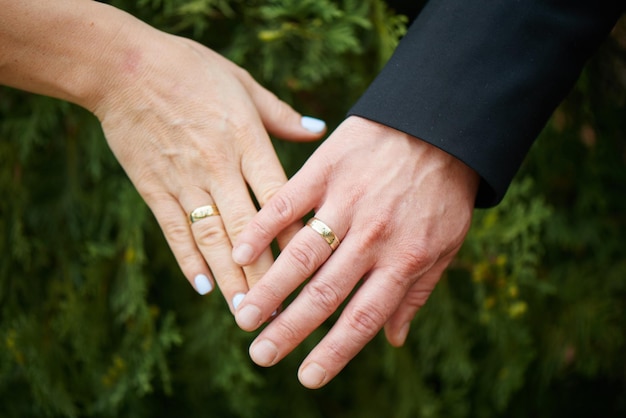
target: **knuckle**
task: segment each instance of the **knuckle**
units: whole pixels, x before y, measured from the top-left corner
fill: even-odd
[[[347,322],[350,327],[360,335],[369,340],[378,332],[386,321],[386,317],[380,310],[371,304],[360,307],[356,307],[347,312]]]
[[[258,299],[269,305],[277,306],[285,299],[287,295],[283,293],[283,289],[274,283],[261,283],[254,288]]]
[[[429,267],[433,264],[435,257],[423,245],[413,244],[414,245],[404,246],[405,250],[398,254],[396,258],[397,262],[397,270],[402,274],[406,274],[413,275],[420,272]]]
[[[397,268],[390,269],[386,269],[385,281],[383,282],[381,291],[387,292],[389,294],[405,294],[413,283],[415,275],[413,271],[409,274],[400,272],[399,273]]]
[[[200,169],[202,173],[207,173],[211,177],[222,173],[233,167],[236,163],[236,156],[234,153],[232,145],[227,141],[214,141],[213,147],[206,147],[206,137],[191,133],[186,136],[185,141],[180,144],[175,148],[166,152],[161,151],[175,169],[189,178],[204,184],[207,181],[198,177],[196,173]],[[212,120],[211,129],[215,134],[215,137],[222,138],[228,138],[234,128],[230,115],[223,115],[219,112],[215,111],[208,117]]]
[[[334,340],[329,342],[325,347],[325,357],[329,360],[331,364],[341,364],[346,362],[350,359],[351,355],[347,353],[349,352],[344,340]]]
[[[179,220],[173,217],[166,217],[159,219],[159,223],[167,239],[171,246],[177,246],[192,242],[191,241],[189,235],[189,230],[187,224],[179,221]]]
[[[260,242],[270,243],[275,237],[275,232],[271,229],[265,223],[261,222],[254,217],[249,224],[245,229],[250,228],[254,233],[259,241]]]
[[[388,211],[383,210],[381,213],[377,214],[376,218],[369,220],[367,224],[367,228],[364,228],[360,242],[363,249],[366,249],[378,246],[385,241],[389,234],[389,228],[392,218]]]
[[[302,243],[295,243],[290,247],[288,247],[287,259],[291,265],[292,268],[303,277],[307,277],[313,273],[322,262],[321,257],[316,249],[312,248],[309,244],[301,242]]]
[[[133,181],[137,190],[142,198],[154,213],[158,220],[162,225],[165,221],[174,220],[180,216],[180,209],[177,202],[176,196],[168,191],[164,190],[168,186],[157,185],[153,179],[147,174],[143,178],[143,174],[139,174]]]
[[[168,193],[164,192],[155,187],[158,183],[154,173],[143,167],[139,167],[132,175],[133,184],[134,184],[138,192],[146,202],[150,206],[157,203],[162,199],[173,199]]]
[[[277,222],[281,224],[286,223],[284,224],[291,223],[295,219],[296,215],[295,205],[293,200],[288,194],[284,193],[278,193],[273,196],[273,198],[268,201],[267,205],[271,211],[275,214]]]
[[[224,221],[228,230],[228,234],[234,239],[243,231],[253,218],[251,214],[243,210],[237,210],[237,208],[231,208],[231,213],[229,214],[228,219],[224,219]]]
[[[310,281],[304,289],[307,293],[307,295],[316,307],[320,308],[324,311],[329,311],[331,312],[335,310],[343,300],[342,295],[330,284],[318,279]]]
[[[433,289],[431,288],[420,288],[410,291],[406,296],[406,305],[410,306],[416,309],[423,307],[428,299]]]
[[[300,333],[299,329],[297,325],[291,321],[287,319],[279,317],[275,320],[271,324],[275,331],[278,335],[280,341],[284,341],[290,344],[297,344],[300,340]]]
[[[221,224],[211,219],[204,219],[194,225],[193,233],[196,243],[201,247],[210,247],[229,239]]]

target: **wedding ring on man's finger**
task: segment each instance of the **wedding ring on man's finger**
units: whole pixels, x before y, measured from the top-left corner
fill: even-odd
[[[189,223],[192,224],[195,222],[208,217],[221,215],[216,205],[212,204],[213,205],[208,205],[199,207],[195,209],[190,213],[189,218]]]
[[[313,217],[307,221],[306,225],[308,226],[320,235],[327,242],[333,252],[339,245],[340,241],[336,234],[325,223],[318,219]]]

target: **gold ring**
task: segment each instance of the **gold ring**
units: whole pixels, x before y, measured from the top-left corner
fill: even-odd
[[[325,223],[314,217],[308,220],[306,225],[312,229],[325,239],[325,240],[333,251],[340,245],[340,241],[336,234]]]
[[[190,213],[189,218],[189,223],[191,224],[197,221],[211,216],[215,216],[220,215],[220,213],[216,205],[208,205],[199,207],[195,209]]]

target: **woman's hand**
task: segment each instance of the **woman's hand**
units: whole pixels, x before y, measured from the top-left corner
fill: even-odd
[[[317,119],[304,118],[254,81],[248,73],[216,53],[190,40],[162,33],[148,26],[132,24],[121,29],[118,39],[127,45],[119,74],[112,78],[101,98],[91,106],[102,124],[108,143],[130,178],[155,215],[184,274],[199,293],[203,294],[212,290],[212,274],[232,309],[235,296],[244,293],[266,272],[273,262],[271,252],[267,249],[251,264],[243,268],[233,262],[231,256],[231,243],[257,211],[250,194],[249,187],[261,207],[287,180],[266,131],[289,140],[316,140],[324,133],[325,125]],[[220,216],[208,216],[189,224],[189,214],[197,208],[216,204]],[[284,244],[301,225],[293,223],[282,236]]]
[[[160,32],[123,11],[99,2],[79,0],[56,0],[52,2],[0,0],[0,83],[31,92],[71,101],[93,112],[100,120],[110,147],[155,215],[184,274],[199,293],[205,294],[213,288],[212,272],[230,306],[268,269],[274,259],[267,250],[253,263],[243,269],[231,260],[231,242],[257,211],[248,188],[262,206],[285,182],[286,178],[266,131],[289,140],[317,140],[325,131],[324,123],[316,119],[304,118],[254,81],[246,72],[214,52],[190,40]],[[283,245],[299,226],[295,225],[280,237]],[[190,214],[199,208],[200,215],[190,224]]]
[[[313,209],[317,218],[330,228],[341,242],[334,252],[331,247],[332,234],[324,235],[310,227],[303,227],[288,244],[268,272],[247,294],[236,310],[236,319],[241,328],[251,331],[257,329],[298,286],[310,279],[290,305],[263,330],[250,347],[250,355],[257,364],[267,366],[275,365],[330,316],[353,291],[358,288],[330,331],[305,359],[299,371],[300,382],[310,388],[318,388],[329,382],[383,326],[390,344],[400,346],[405,342],[411,319],[425,302],[445,269],[460,247],[469,228],[479,176],[459,160],[427,143],[395,130],[358,117],[349,117],[317,150],[294,177],[270,199],[235,241],[233,257],[240,265],[247,265],[260,256],[274,237]]]

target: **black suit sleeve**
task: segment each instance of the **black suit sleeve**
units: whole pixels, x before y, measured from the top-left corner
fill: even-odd
[[[572,87],[586,61],[611,30],[623,10],[623,3],[615,1],[543,0],[430,0],[418,15],[386,66],[349,113],[381,123],[426,141],[457,157],[478,172],[482,180],[476,203],[478,207],[493,206],[501,200],[531,145],[556,107]]]

